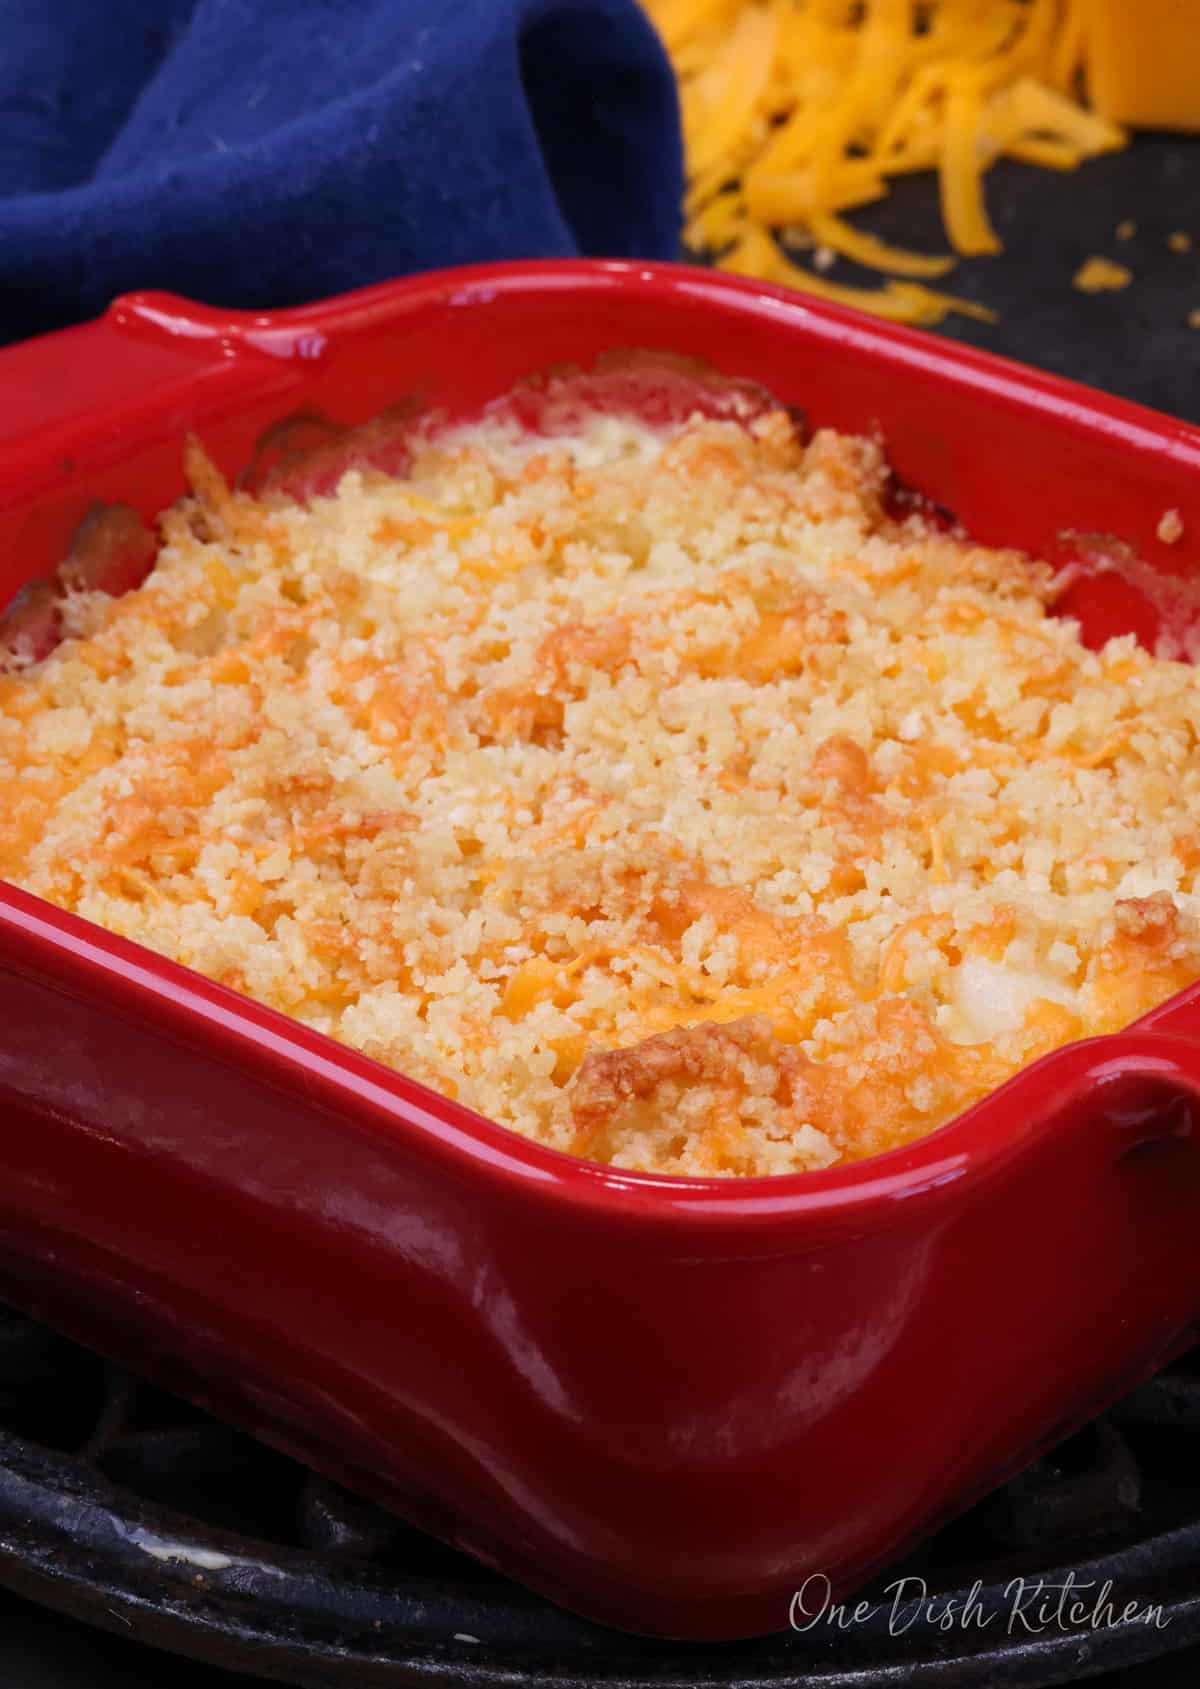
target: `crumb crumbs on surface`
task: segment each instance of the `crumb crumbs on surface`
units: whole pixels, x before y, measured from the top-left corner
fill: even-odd
[[[1188,233],[1181,231],[1176,231],[1169,234],[1167,238],[1167,245],[1172,252],[1179,254],[1184,254],[1191,251],[1193,243],[1192,238]]]
[[[888,513],[886,464],[877,443],[824,430],[804,442],[791,415],[771,409],[749,421],[692,420],[658,429],[610,415],[535,440],[500,418],[417,437],[405,476],[353,470],[309,504],[231,490],[199,455],[188,457],[195,493],[163,515],[161,553],[144,585],[118,599],[80,592],[66,605],[67,637],[46,659],[0,677],[0,873],[33,892],[272,1006],[545,1145],[624,1168],[693,1175],[787,1174],[871,1155],[926,1134],[1039,1055],[1082,1035],[1118,1029],[1200,976],[1200,675],[1121,638],[1094,652],[1052,610],[1060,583],[1048,565]]]
[[[1137,232],[1137,223],[1131,219],[1124,219],[1116,227],[1115,234],[1117,239],[1124,242],[1133,239]]]
[[[1168,545],[1174,545],[1184,534],[1184,524],[1180,513],[1177,508],[1172,507],[1165,511],[1157,526],[1156,532],[1159,540]]]

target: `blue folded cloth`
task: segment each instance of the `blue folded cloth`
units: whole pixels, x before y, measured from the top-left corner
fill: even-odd
[[[531,256],[674,256],[679,230],[683,162],[674,84],[660,44],[634,0],[0,0],[0,340],[11,340],[95,315],[121,290],[165,287],[216,305],[262,308],[304,301],[414,270],[488,259]]]

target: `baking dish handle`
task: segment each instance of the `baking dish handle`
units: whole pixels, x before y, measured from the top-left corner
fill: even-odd
[[[265,317],[250,313],[218,311],[168,294],[150,292],[121,296],[95,321],[0,349],[0,445],[6,452],[6,481],[12,472],[12,458],[27,459],[30,470],[44,463],[59,441],[66,452],[71,437],[85,430],[91,439],[106,430],[116,449],[127,431],[153,417],[160,419],[174,389],[194,407],[198,394],[216,399],[218,392],[240,388],[251,370],[257,388],[287,389],[303,380],[301,364],[324,357],[328,338],[303,321],[290,322],[288,312]]]

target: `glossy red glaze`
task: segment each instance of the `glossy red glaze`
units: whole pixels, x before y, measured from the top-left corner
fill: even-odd
[[[630,1629],[704,1639],[785,1627],[792,1590],[817,1571],[845,1590],[1050,1444],[1191,1339],[1200,1313],[1200,993],[1189,991],[1129,1033],[1060,1050],[927,1140],[873,1161],[820,1174],[736,1183],[621,1174],[549,1153],[264,1009],[15,890],[0,888],[0,1294],[247,1427],[576,1610]],[[819,422],[882,428],[903,481],[956,513],[979,537],[1053,551],[1060,529],[1112,532],[1168,575],[1195,561],[1200,525],[1200,432],[1044,376],[768,288],[668,266],[520,264],[417,278],[275,317],[228,316],[159,295],[120,300],[101,322],[0,353],[0,597],[53,566],[93,500],[124,500],[148,516],[181,492],[180,436],[195,428],[228,471],[248,462],[261,431],[301,404],[353,423],[404,397],[468,412],[533,368],[626,345],[669,347],[766,384]],[[1076,605],[1098,638],[1121,605],[1098,575]],[[1172,551],[1154,537],[1164,509],[1179,508],[1188,537]]]

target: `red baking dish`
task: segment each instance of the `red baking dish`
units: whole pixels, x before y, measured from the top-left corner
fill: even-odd
[[[817,1174],[738,1182],[674,1180],[577,1163],[523,1140],[271,1012],[18,891],[0,887],[0,1296],[263,1437],[574,1610],[627,1629],[686,1638],[738,1637],[786,1627],[792,1593],[813,1572],[848,1590],[1194,1339],[1200,1314],[1200,990],[1188,991],[1126,1033],[1063,1048],[927,1139],[881,1158]],[[1085,574],[1072,599],[1091,639],[1126,626],[1148,635],[1165,592],[1144,588],[1200,559],[1200,431],[1000,361],[768,288],[687,268],[537,262],[418,277],[276,316],[220,313],[157,294],[120,299],[101,321],[0,352],[0,599],[53,566],[93,501],[125,500],[149,516],[182,492],[181,436],[194,429],[227,471],[247,462],[264,427],[302,406],[355,422],[408,395],[464,415],[532,369],[629,345],[672,349],[765,384],[819,422],[882,431],[903,481],[950,508],[980,538],[1060,554],[1064,529],[1119,535],[1157,575]],[[1169,548],[1155,534],[1168,507],[1181,513],[1185,541]]]

